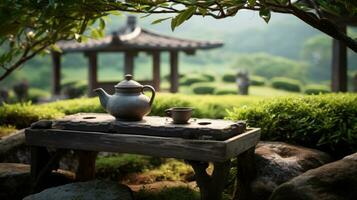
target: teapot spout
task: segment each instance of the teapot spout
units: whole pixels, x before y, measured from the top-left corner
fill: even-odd
[[[92,90],[99,96],[100,102],[102,106],[106,111],[107,109],[107,104],[109,99],[111,95],[107,94],[102,88],[99,88]]]

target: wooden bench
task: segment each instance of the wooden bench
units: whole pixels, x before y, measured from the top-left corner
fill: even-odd
[[[76,174],[76,180],[85,181],[95,178],[95,161],[97,152],[117,152],[183,159],[193,167],[197,184],[200,190],[202,200],[220,200],[225,187],[231,166],[231,158],[237,158],[237,190],[234,195],[234,199],[250,199],[251,192],[250,183],[255,176],[254,151],[260,137],[260,128],[246,128],[245,123],[226,120],[198,119],[191,120],[189,124],[181,125],[172,124],[170,119],[165,117],[148,116],[139,122],[129,122],[117,121],[111,116],[107,114],[81,113],[68,116],[62,119],[51,121],[38,121],[25,131],[27,144],[31,146],[31,172],[38,188],[41,186],[41,181],[53,170],[57,169],[59,160],[63,152],[68,149],[77,151],[79,156],[79,164]],[[212,175],[206,172],[209,161],[214,167]],[[55,153],[50,154],[48,149],[56,149]]]

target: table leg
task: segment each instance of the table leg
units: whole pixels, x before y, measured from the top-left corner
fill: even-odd
[[[98,152],[90,151],[79,150],[75,152],[77,152],[79,161],[78,166],[76,173],[76,180],[81,181],[87,181],[91,180],[95,178],[95,165],[96,157]]]
[[[212,175],[209,175],[206,171],[208,164],[207,162],[191,161],[187,161],[192,167],[194,169],[196,181],[198,186],[200,189],[201,199],[204,200],[218,200],[222,199],[222,194],[224,189],[227,182],[231,164],[230,160],[223,162],[217,162],[213,163],[214,167],[214,169]]]
[[[252,195],[251,184],[256,175],[255,156],[254,158],[255,147],[249,149],[241,154],[237,156],[237,185],[233,200],[234,199],[237,200],[248,200],[252,199]]]

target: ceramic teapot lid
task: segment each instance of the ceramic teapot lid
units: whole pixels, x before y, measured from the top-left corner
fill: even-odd
[[[116,89],[127,89],[142,88],[143,86],[139,83],[133,80],[132,79],[132,75],[130,74],[126,74],[125,76],[125,80],[124,80],[120,82],[116,85],[115,86]]]

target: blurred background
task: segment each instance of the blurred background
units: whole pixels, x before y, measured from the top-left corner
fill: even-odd
[[[194,17],[172,32],[170,26],[170,20],[157,24],[151,24],[154,20],[167,16],[159,15],[153,15],[146,17],[137,15],[139,26],[161,34],[188,39],[222,41],[225,46],[209,51],[197,51],[193,57],[180,52],[179,61],[180,85],[179,93],[196,93],[193,89],[195,83],[202,82],[215,88],[216,94],[220,90],[225,90],[221,93],[234,93],[237,89],[235,78],[237,71],[248,71],[251,82],[250,94],[261,96],[282,95],[292,92],[304,92],[306,88],[313,87],[328,91],[330,87],[331,72],[332,38],[312,28],[293,16],[281,14],[273,14],[268,25],[260,18],[258,13],[249,11],[240,11],[237,17],[217,20],[210,17]],[[1,83],[2,87],[11,88],[17,83],[27,79],[30,86],[30,96],[36,92],[35,96],[49,96],[51,88],[51,76],[52,64],[50,55],[41,55],[31,60]],[[63,87],[69,86],[80,88],[85,95],[88,73],[88,62],[81,52],[62,56],[62,78],[61,83]],[[119,81],[123,79],[123,55],[119,53],[100,53],[98,57],[98,81]],[[152,79],[152,57],[144,53],[140,53],[135,59],[134,79],[139,80]],[[169,88],[168,76],[169,72],[169,54],[164,52],[161,56],[161,88],[165,89]],[[109,34],[125,25],[127,13],[120,16],[111,16],[107,18],[106,34]],[[348,61],[349,89],[352,90],[352,79],[357,69],[357,54],[348,49]],[[299,84],[300,90],[292,90],[279,88],[272,86],[274,79],[286,78],[282,80]],[[348,34],[357,37],[357,28],[348,28]],[[200,76],[213,76],[214,78],[205,79]],[[197,80],[192,82],[192,78]]]

